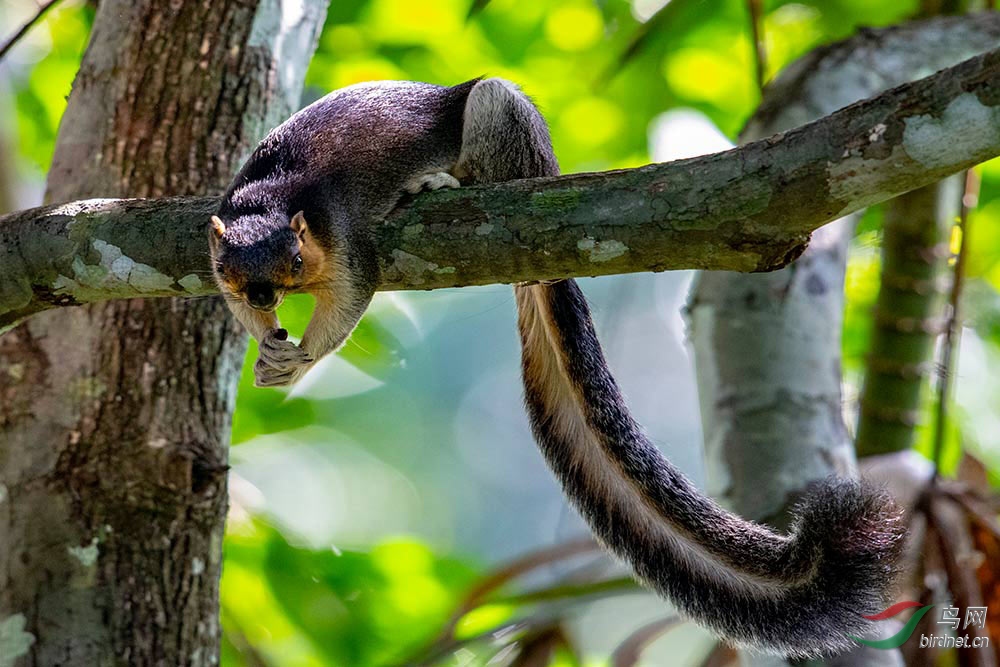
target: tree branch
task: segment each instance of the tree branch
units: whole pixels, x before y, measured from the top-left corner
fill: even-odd
[[[931,183],[1000,154],[1000,48],[839,111],[814,123],[718,154],[628,170],[520,181],[425,194],[403,205],[375,232],[385,275],[382,289],[428,289],[562,277],[680,269],[763,271],[781,268],[802,252],[812,230],[849,213]],[[36,312],[56,306],[135,296],[205,295],[215,292],[210,276],[205,225],[218,203],[212,196],[153,200],[90,200],[23,211],[0,218],[0,330]]]
[[[34,15],[26,22],[9,38],[0,47],[0,60],[2,60],[9,50],[22,38],[27,34],[36,23],[42,19],[42,17],[60,0],[44,0],[38,7]]]

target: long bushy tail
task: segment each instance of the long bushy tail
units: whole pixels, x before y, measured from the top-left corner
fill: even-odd
[[[603,357],[583,295],[573,280],[549,285],[517,288],[526,400],[536,439],[565,491],[607,548],[630,564],[640,578],[691,617],[735,643],[785,655],[812,656],[852,646],[851,636],[865,635],[869,622],[862,617],[884,609],[902,532],[901,520],[888,499],[849,480],[832,480],[818,486],[799,507],[790,535],[782,535],[732,514],[702,494],[651,444],[629,413]]]
[[[892,500],[851,480],[829,480],[815,487],[798,508],[790,534],[783,535],[732,514],[701,493],[649,441],[633,418],[608,367],[592,324],[587,304],[575,281],[516,286],[526,405],[539,447],[567,495],[604,545],[632,567],[637,576],[698,622],[736,644],[791,656],[813,656],[850,648],[851,637],[866,634],[870,622],[862,618],[886,607],[905,528]],[[466,106],[462,165],[472,181],[485,182],[558,174],[545,123],[531,102],[510,83],[493,79],[476,84]]]

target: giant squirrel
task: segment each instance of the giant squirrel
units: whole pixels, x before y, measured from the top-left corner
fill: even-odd
[[[700,492],[653,446],[630,414],[603,357],[585,299],[574,280],[515,285],[526,407],[541,451],[571,501],[607,549],[628,563],[641,580],[675,604],[683,613],[737,645],[799,658],[842,651],[871,629],[865,616],[885,608],[905,529],[891,500],[848,479],[820,483],[800,504],[788,536],[733,515]],[[371,232],[407,192],[559,174],[545,121],[530,100],[511,82],[487,78],[449,87],[409,82],[368,82],[336,91],[298,112],[268,135],[236,177],[209,229],[214,273],[235,314],[261,343],[254,370],[258,386],[273,386],[294,383],[313,362],[340,346],[359,321],[379,283],[380,270]],[[287,292],[312,292],[317,306],[299,347],[288,340],[273,311]]]

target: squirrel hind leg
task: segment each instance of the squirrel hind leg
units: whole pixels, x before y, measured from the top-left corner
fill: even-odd
[[[405,191],[411,194],[416,194],[425,190],[435,190],[443,188],[457,188],[461,186],[457,178],[449,173],[441,171],[441,172],[424,173],[410,178],[404,185]]]
[[[462,146],[458,162],[452,171],[475,183],[488,183],[535,177],[558,175],[559,167],[553,152],[546,122],[530,99],[514,83],[498,78],[491,78],[478,82],[470,92],[466,102],[463,120]]]

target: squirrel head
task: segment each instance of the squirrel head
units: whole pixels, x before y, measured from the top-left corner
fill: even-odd
[[[257,215],[242,215],[227,223],[218,216],[212,216],[209,231],[213,271],[220,289],[227,298],[236,298],[261,311],[272,311],[278,307],[287,293],[310,291],[321,286],[325,268],[325,255],[310,232],[302,210],[290,219],[286,218],[277,225],[271,216]]]

